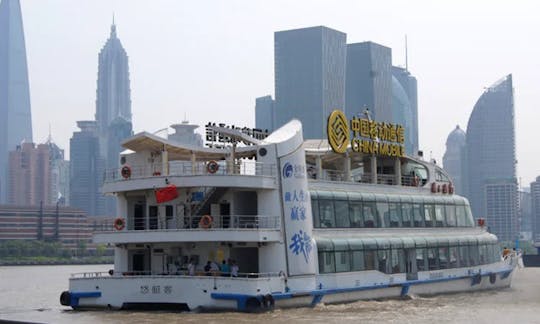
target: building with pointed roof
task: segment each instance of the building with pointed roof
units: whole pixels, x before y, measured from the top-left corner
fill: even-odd
[[[9,152],[15,150],[23,141],[31,143],[33,141],[32,136],[31,111],[26,53],[22,18],[19,0],[1,0],[0,5],[0,203],[7,201],[9,189],[8,185],[8,162]]]
[[[443,159],[443,168],[451,175],[456,193],[462,195],[467,195],[467,188],[468,184],[466,181],[466,133],[457,125],[455,129],[448,135],[446,143],[446,150]]]

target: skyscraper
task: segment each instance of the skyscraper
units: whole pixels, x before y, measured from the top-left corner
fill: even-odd
[[[535,181],[531,183],[530,192],[531,197],[532,213],[532,232],[533,238],[536,242],[540,242],[540,176],[538,176]]]
[[[326,118],[333,109],[345,109],[345,77],[346,55],[346,34],[323,26],[307,28],[275,32],[275,122],[274,127],[278,128],[294,118],[298,119],[303,123],[304,139],[316,139],[325,137]]]
[[[9,153],[9,188],[8,203],[19,205],[40,205],[41,201],[45,205],[49,205],[50,197],[50,178],[49,149],[47,144],[40,144],[36,147],[34,143],[23,143],[14,150]]]
[[[517,220],[518,204],[514,124],[514,105],[512,75],[508,75],[485,90],[476,103],[470,117],[467,128],[466,140],[467,144],[468,175],[469,187],[468,196],[474,216],[486,218],[490,229],[502,240],[514,240],[517,235]]]
[[[371,42],[347,44],[346,88],[345,111],[349,119],[355,116],[363,115],[366,108],[370,111],[372,117],[378,121],[393,122],[392,99],[392,58],[391,49],[382,45]]]
[[[405,139],[404,143],[406,154],[414,155],[416,152],[414,148],[414,142],[412,134],[413,130],[413,115],[410,101],[408,95],[399,82],[393,75],[392,78],[392,118],[389,122],[396,123],[402,125],[405,129]]]
[[[57,203],[68,206],[70,201],[69,200],[70,165],[70,161],[65,160],[64,151],[53,142],[50,135],[46,143],[49,149],[50,180],[50,199],[49,204],[54,205]]]
[[[467,167],[466,158],[466,133],[457,125],[455,129],[448,135],[446,143],[446,150],[443,159],[443,168],[448,172],[452,179],[456,193],[458,194],[467,196],[468,183],[466,181],[466,165]]]
[[[256,118],[255,124],[257,128],[264,130],[272,131],[275,130],[274,124],[275,112],[274,113],[275,102],[270,95],[262,97],[256,98],[255,112]]]
[[[104,162],[100,154],[100,143],[97,131],[97,126],[95,121],[78,121],[77,124],[80,129],[80,132],[74,132],[70,142],[70,166],[71,170],[70,181],[70,205],[85,211],[89,216],[102,216],[106,213],[105,199],[100,190],[103,178]]]
[[[25,43],[20,4],[18,0],[1,0],[0,5],[0,203],[6,202],[8,195],[8,152],[13,150],[24,141],[33,142],[32,136],[31,113],[28,77]]]
[[[412,117],[411,115],[412,127],[410,130],[410,139],[412,143],[412,150],[407,152],[412,155],[416,155],[419,148],[418,118],[418,106],[417,81],[415,77],[405,68],[393,66],[392,69],[392,73],[393,77],[395,77],[402,87],[407,95],[409,101]]]
[[[119,158],[119,154],[122,149],[120,144],[122,140],[132,135],[132,123],[129,70],[128,61],[128,57],[116,33],[116,26],[113,21],[109,38],[99,54],[96,108],[96,119],[99,138],[100,155],[105,160],[105,168],[110,169],[116,168],[120,165]],[[114,197],[106,197],[106,215],[114,215],[116,208],[116,201]]]

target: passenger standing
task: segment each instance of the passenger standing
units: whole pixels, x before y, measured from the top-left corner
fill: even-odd
[[[193,276],[195,275],[195,264],[193,258],[191,258],[188,265],[187,270],[188,268],[188,275]]]
[[[227,260],[223,260],[221,266],[221,275],[225,277],[230,276],[230,265],[225,261]]]
[[[231,269],[231,273],[232,277],[238,277],[239,270],[239,266],[237,264],[235,260],[233,260],[232,263]]]

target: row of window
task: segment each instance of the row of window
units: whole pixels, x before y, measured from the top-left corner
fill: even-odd
[[[469,205],[462,200],[457,204],[452,201],[443,201],[439,202],[429,201],[400,201],[400,199],[389,199],[384,195],[379,195],[381,199],[369,201],[346,199],[330,199],[320,195],[312,195],[311,199],[314,228],[366,228],[389,227],[474,227],[474,222]]]
[[[420,271],[429,271],[474,266],[496,262],[501,258],[499,246],[495,243],[486,243],[488,244],[452,246],[437,246],[422,248],[406,249],[400,248],[384,249],[332,250],[334,251],[323,250],[319,250],[318,255],[319,269],[319,273],[328,273],[358,271],[373,270],[377,270],[386,274]],[[416,269],[406,269],[408,263],[410,267],[416,267]],[[405,262],[412,259],[413,263]]]

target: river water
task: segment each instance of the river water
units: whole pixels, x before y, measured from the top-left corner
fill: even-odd
[[[442,295],[430,297],[416,297],[406,300],[362,301],[344,305],[322,305],[312,308],[285,309],[259,314],[227,313],[211,313],[207,314],[163,312],[105,311],[74,311],[59,304],[59,294],[68,288],[68,278],[71,273],[93,271],[107,271],[112,266],[104,265],[84,265],[82,266],[26,266],[0,267],[0,320],[11,320],[44,323],[117,323],[217,323],[221,324],[236,323],[326,323],[424,323],[540,323],[540,268],[528,268],[516,270],[511,288],[494,291]]]

